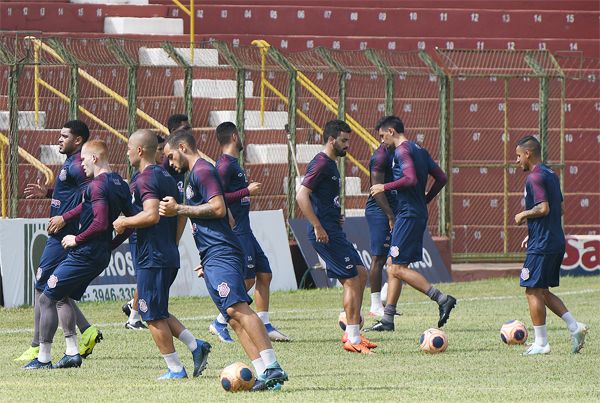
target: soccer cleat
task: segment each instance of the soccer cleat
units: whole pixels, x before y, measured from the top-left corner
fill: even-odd
[[[129,323],[131,322],[127,321],[124,326],[126,329],[130,329],[137,330],[147,329],[147,326],[142,323],[142,321],[138,321],[134,323]]]
[[[207,364],[208,356],[212,347],[209,343],[202,340],[196,339],[197,347],[192,353],[194,365],[193,377],[197,377],[201,375],[202,371],[206,368]]]
[[[540,346],[534,343],[534,344],[530,345],[527,349],[523,354],[524,355],[528,355],[547,354],[551,351],[549,343],[548,343],[544,346]]]
[[[571,334],[572,342],[572,353],[579,353],[584,346],[586,334],[587,334],[589,330],[589,326],[583,323],[577,322],[577,331]]]
[[[96,344],[100,342],[103,338],[102,332],[98,330],[95,326],[91,326],[83,332],[79,344],[79,351],[82,358],[85,358],[91,354]]]
[[[265,328],[271,341],[287,342],[291,341],[289,337],[282,333],[270,323],[266,323],[268,324],[265,324]]]
[[[378,345],[376,343],[370,342],[367,338],[362,335],[360,335],[361,340],[360,344],[362,344],[366,347],[370,349],[373,349],[378,347]],[[348,341],[348,337],[346,332],[345,332],[341,340],[342,343],[346,343]]]
[[[343,349],[347,351],[355,353],[359,353],[368,355],[370,354],[374,354],[369,348],[362,344],[362,342],[358,344],[352,344],[348,339],[343,345]]]
[[[395,330],[395,326],[393,322],[387,322],[380,320],[375,323],[372,327],[363,329],[365,332],[374,331],[380,331],[378,332],[387,331],[393,331]]]
[[[126,304],[122,305],[122,310],[124,314],[128,317],[129,317],[131,312],[132,306],[132,299],[130,302],[129,300]]]
[[[82,358],[80,354],[72,355],[67,355],[65,354],[57,364],[53,366],[53,369],[73,368],[77,368],[81,366],[82,364]]]
[[[266,368],[264,372],[258,376],[252,391],[273,390],[280,390],[285,381],[288,381],[288,376],[286,372],[282,369],[278,363],[276,363]]]
[[[439,315],[438,328],[443,327],[446,323],[450,315],[450,313],[455,306],[457,302],[455,298],[447,294],[447,299],[443,304],[439,305]]]
[[[218,336],[220,341],[226,343],[234,343],[234,341],[231,337],[227,328],[227,324],[222,324],[215,320],[214,320],[209,327],[209,332],[214,335]]]
[[[172,371],[169,369],[166,373],[161,376],[156,379],[158,380],[181,379],[188,378],[187,372],[186,371],[184,367],[181,371],[177,372]]]
[[[21,368],[29,370],[32,369],[53,369],[53,366],[51,362],[45,363],[40,362],[37,358],[34,358],[33,360],[26,365]]]
[[[18,357],[14,359],[15,362],[24,361],[29,362],[37,358],[39,353],[39,346],[35,347],[31,346],[33,347],[30,347]]]

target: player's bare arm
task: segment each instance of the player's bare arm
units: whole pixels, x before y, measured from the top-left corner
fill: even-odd
[[[543,217],[549,214],[550,210],[548,202],[544,201],[536,205],[530,210],[526,210],[515,215],[515,224],[520,225],[526,221],[527,219]]]
[[[37,183],[30,183],[25,186],[24,192],[26,199],[45,198],[49,197],[48,194],[48,188],[41,184],[39,178]]]
[[[395,220],[395,216],[384,193],[383,192],[379,192],[375,194],[374,193],[373,197],[377,204],[381,209],[387,217],[389,222],[390,228],[393,228]],[[371,171],[371,183],[374,185],[383,185],[385,182],[385,172]]]
[[[227,210],[224,199],[222,195],[219,195],[212,198],[206,203],[196,206],[178,204],[173,197],[165,197],[160,203],[159,211],[161,215],[170,216],[182,215],[192,218],[201,218],[216,219],[225,217]]]
[[[159,222],[160,218],[159,213],[159,199],[148,199],[143,202],[143,210],[134,216],[128,217],[121,216],[113,222],[113,226],[118,234],[122,233],[129,228],[145,228],[154,225]]]
[[[328,234],[322,226],[313,209],[310,200],[310,195],[312,192],[312,190],[302,185],[301,185],[299,190],[296,196],[296,200],[303,214],[308,220],[314,228],[316,240],[319,242],[327,244],[329,241]]]

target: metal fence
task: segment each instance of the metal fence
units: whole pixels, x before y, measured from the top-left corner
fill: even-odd
[[[214,160],[220,154],[213,127],[224,120],[236,121],[245,142],[243,162],[251,180],[263,183],[263,193],[253,199],[252,209],[283,209],[287,217],[296,217],[295,189],[307,163],[322,145],[322,127],[330,118],[346,119],[354,131],[349,156],[341,160],[344,204],[348,215],[361,214],[369,189],[368,158],[378,143],[372,128],[381,115],[394,113],[403,119],[408,137],[426,147],[449,175],[451,181],[430,210],[429,228],[433,234],[450,236],[454,261],[517,258],[525,228],[514,226],[512,217],[521,209],[524,175],[513,166],[515,142],[525,134],[540,134],[546,161],[560,174],[566,205],[564,221],[567,234],[598,233],[600,222],[600,62],[574,53],[553,55],[546,51],[484,50],[437,50],[433,53],[373,50],[343,51],[320,49],[284,55],[263,41],[255,41],[254,46],[235,46],[216,41],[198,44],[191,59],[188,43],[161,42],[104,38],[0,36],[0,150],[2,174],[2,216],[41,217],[47,215],[48,201],[23,199],[25,184],[40,179],[50,184],[62,161],[55,146],[62,123],[76,117],[88,122],[94,136],[109,143],[112,166],[126,177],[130,175],[125,154],[127,137],[138,128],[152,128],[167,136],[166,118],[173,113],[189,114],[202,153]]]

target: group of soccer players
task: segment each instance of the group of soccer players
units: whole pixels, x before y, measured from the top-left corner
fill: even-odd
[[[16,360],[30,360],[25,369],[79,367],[103,334],[86,320],[74,300],[79,300],[92,280],[108,266],[112,250],[129,237],[137,282],[136,297],[124,307],[128,314],[127,329],[142,329],[144,319],[168,369],[159,379],[187,378],[187,373],[175,349],[173,338],[179,339],[192,353],[195,378],[205,369],[212,345],[195,337],[168,309],[169,290],[179,270],[178,242],[188,219],[203,264],[194,270],[203,278],[220,315],[208,327],[222,342],[233,342],[226,327],[230,324],[258,374],[255,390],[278,389],[289,378],[276,359],[271,341],[290,341],[269,320],[269,287],[272,275],[268,260],[249,227],[250,197],[260,192],[261,183],[249,182],[238,161],[243,145],[234,123],[226,122],[216,127],[216,137],[223,151],[215,166],[202,158],[186,115],[174,115],[169,121],[170,135],[166,140],[149,130],[138,130],[130,136],[126,154],[136,172],[129,184],[109,168],[107,144],[100,140],[89,140],[89,130],[83,121],[68,121],[61,130],[58,150],[67,156],[53,189],[46,189],[38,183],[26,185],[26,197],[52,197],[49,236],[36,276],[34,335],[30,348]],[[443,188],[448,178],[423,147],[405,138],[403,122],[396,116],[384,116],[375,126],[382,143],[370,160],[371,188],[365,211],[371,235],[371,313],[382,318],[365,331],[393,331],[397,305],[403,282],[427,295],[439,305],[438,328],[445,325],[457,300],[436,288],[408,265],[422,260],[422,241],[428,218],[427,206]],[[372,354],[377,345],[360,334],[361,307],[368,274],[357,252],[344,233],[340,201],[340,175],[336,160],[347,153],[352,130],[344,121],[333,120],[324,125],[324,149],[310,161],[296,200],[308,223],[308,236],[314,248],[325,262],[329,278],[337,278],[343,286],[343,303],[347,324],[341,346],[348,352]],[[525,287],[536,339],[525,354],[545,354],[550,351],[545,326],[546,306],[565,321],[573,340],[572,352],[580,352],[589,327],[576,321],[560,299],[547,289],[558,285],[560,265],[564,252],[564,235],[561,228],[562,198],[556,175],[541,162],[540,145],[534,136],[524,137],[517,145],[517,165],[530,172],[525,187],[526,210],[515,216],[516,225],[528,221],[527,256],[521,275],[521,285]],[[65,356],[54,366],[51,362],[51,345],[60,322],[66,341]],[[388,294],[384,308],[380,296],[382,269],[387,262]],[[252,301],[247,292],[254,286],[257,313],[249,307]],[[428,176],[433,176],[433,184],[427,189]],[[79,344],[76,328],[83,334]]]

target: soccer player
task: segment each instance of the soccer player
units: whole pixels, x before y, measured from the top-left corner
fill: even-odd
[[[47,189],[38,183],[28,183],[24,191],[26,198],[42,198],[51,197],[50,218],[48,229],[49,236],[44,249],[36,275],[34,314],[34,334],[31,347],[15,360],[29,362],[39,355],[39,326],[40,310],[39,299],[46,285],[48,279],[60,262],[64,260],[68,252],[62,247],[61,242],[65,235],[76,234],[78,229],[77,222],[70,223],[64,226],[61,215],[77,206],[81,201],[82,194],[89,182],[82,167],[80,154],[82,145],[89,139],[89,129],[84,122],[76,120],[66,122],[60,132],[58,144],[60,153],[67,156],[63,166],[55,182],[54,188]],[[83,358],[92,353],[95,346],[102,338],[102,334],[95,326],[91,326],[76,304],[72,303],[75,311],[77,325],[82,335],[78,349]],[[59,315],[62,315],[62,304],[59,304]]]
[[[175,132],[179,130],[185,130],[193,128],[190,123],[187,115],[183,114],[173,114],[168,118],[167,123],[167,127],[169,134],[173,134]]]
[[[515,215],[515,224],[520,225],[527,221],[528,235],[521,244],[528,249],[520,277],[520,285],[524,288],[535,333],[535,342],[525,351],[524,355],[546,354],[550,352],[546,326],[546,306],[559,317],[564,320],[571,335],[572,343],[572,353],[577,353],[583,348],[588,326],[578,322],[568,310],[562,300],[550,291],[549,287],[559,287],[560,268],[565,252],[565,239],[561,223],[561,217],[564,210],[563,199],[558,178],[554,172],[541,161],[541,147],[539,142],[534,136],[526,136],[519,140],[516,150],[516,164],[528,174],[525,185],[525,210]]]
[[[199,156],[196,142],[191,130],[178,132],[168,139],[165,149],[165,154],[174,168],[182,173],[189,171],[189,180],[186,190],[187,204],[178,204],[173,196],[165,197],[160,204],[160,214],[169,217],[178,215],[191,218],[192,231],[201,259],[203,267],[198,270],[200,276],[204,276],[209,294],[220,312],[231,325],[247,355],[252,361],[258,375],[254,391],[280,387],[289,378],[279,364],[263,323],[249,305],[252,301],[246,292],[243,275],[243,253],[238,239],[231,228],[227,216],[227,209],[220,180],[216,168]]]
[[[429,297],[439,305],[439,316],[438,327],[441,328],[447,321],[451,311],[456,304],[456,299],[432,286],[422,274],[410,268],[410,263],[422,261],[422,242],[428,218],[427,204],[439,193],[447,181],[446,175],[432,159],[426,149],[407,139],[404,134],[404,126],[400,118],[393,116],[384,116],[378,123],[376,128],[384,144],[395,147],[393,173],[394,182],[372,185],[370,194],[375,196],[386,191],[397,190],[398,203],[390,250],[392,261],[391,267],[388,267],[388,288],[387,299],[383,317],[368,331],[393,331],[396,312],[396,305],[400,295],[403,281]],[[426,190],[428,175],[436,179],[427,193]]]
[[[138,298],[137,287],[131,300],[122,306],[122,311],[129,317],[125,324],[125,328],[129,329],[138,330],[147,328],[142,322],[138,307]],[[135,272],[137,273],[138,269],[137,250],[137,235],[134,230],[129,239],[129,247]],[[157,142],[157,149],[155,155],[155,164],[163,165],[163,160],[165,160],[163,153],[165,139],[161,136],[156,134]],[[130,190],[133,195],[135,191],[135,182],[140,172],[136,170],[130,181]],[[180,186],[179,182],[177,187],[183,189],[183,181]]]
[[[259,194],[261,190],[261,184],[257,182],[248,183],[245,171],[241,167],[238,161],[243,145],[236,126],[231,122],[225,122],[216,127],[216,136],[223,153],[216,162],[216,167],[223,185],[225,201],[235,220],[235,225],[233,229],[239,240],[245,256],[245,280],[246,290],[250,290],[256,284],[254,297],[256,304],[257,314],[264,324],[271,341],[289,341],[290,339],[271,324],[269,318],[269,290],[272,277],[272,273],[268,259],[254,235],[250,226],[249,214],[250,210],[250,197]],[[233,342],[229,334],[225,319],[221,313],[209,327],[210,332],[218,336],[222,342]]]
[[[193,377],[199,376],[206,366],[211,346],[207,343],[197,339],[168,310],[169,289],[176,277],[179,267],[180,258],[177,243],[177,230],[178,220],[174,217],[160,217],[159,212],[159,201],[168,196],[177,197],[178,191],[174,179],[160,166],[156,164],[155,156],[158,144],[156,136],[151,130],[139,130],[131,135],[128,144],[128,156],[130,163],[140,172],[134,184],[133,203],[139,213],[130,217],[120,217],[112,223],[117,233],[123,233],[127,229],[137,228],[137,251],[138,269],[136,274],[138,295],[138,303],[142,318],[147,322],[152,336],[168,367],[168,371],[158,379],[186,378],[187,374],[174,348],[173,337],[176,337],[186,345],[192,354],[194,363]]]
[[[348,322],[342,341],[344,349],[350,352],[372,354],[372,349],[378,346],[360,335],[360,314],[367,273],[355,248],[347,239],[342,227],[343,218],[341,214],[340,197],[340,175],[336,162],[337,157],[345,156],[348,146],[351,128],[342,120],[333,120],[326,123],[323,134],[324,150],[317,154],[308,165],[305,177],[296,196],[296,200],[302,212],[309,222],[308,229],[308,237],[317,252],[325,262],[328,276],[339,280],[343,287],[343,306]]]
[[[131,207],[128,186],[118,174],[110,171],[108,160],[108,148],[102,140],[93,140],[85,143],[81,151],[81,162],[87,177],[94,177],[85,190],[82,203],[62,216],[66,224],[78,218],[79,227],[77,235],[70,234],[64,236],[61,243],[63,247],[70,249],[66,257],[48,278],[43,293],[39,298],[40,308],[40,350],[38,356],[23,368],[27,369],[80,367],[83,361],[77,346],[77,335],[75,331],[75,319],[74,304],[70,298],[77,300],[81,298],[90,282],[108,266],[111,256],[112,228],[109,224],[124,210],[129,212]],[[66,342],[66,352],[62,359],[53,367],[51,363],[51,346],[59,321],[57,303],[62,304],[63,313],[60,319]]]
[[[369,275],[371,290],[371,304],[369,315],[382,317],[384,313],[381,298],[381,287],[383,266],[385,265],[390,247],[391,235],[395,220],[395,212],[397,208],[397,190],[392,190],[369,197],[366,203],[365,214],[370,233],[370,244],[372,260]],[[370,159],[369,165],[371,185],[382,184],[393,181],[392,163],[394,154],[391,147],[383,143],[374,152]]]

